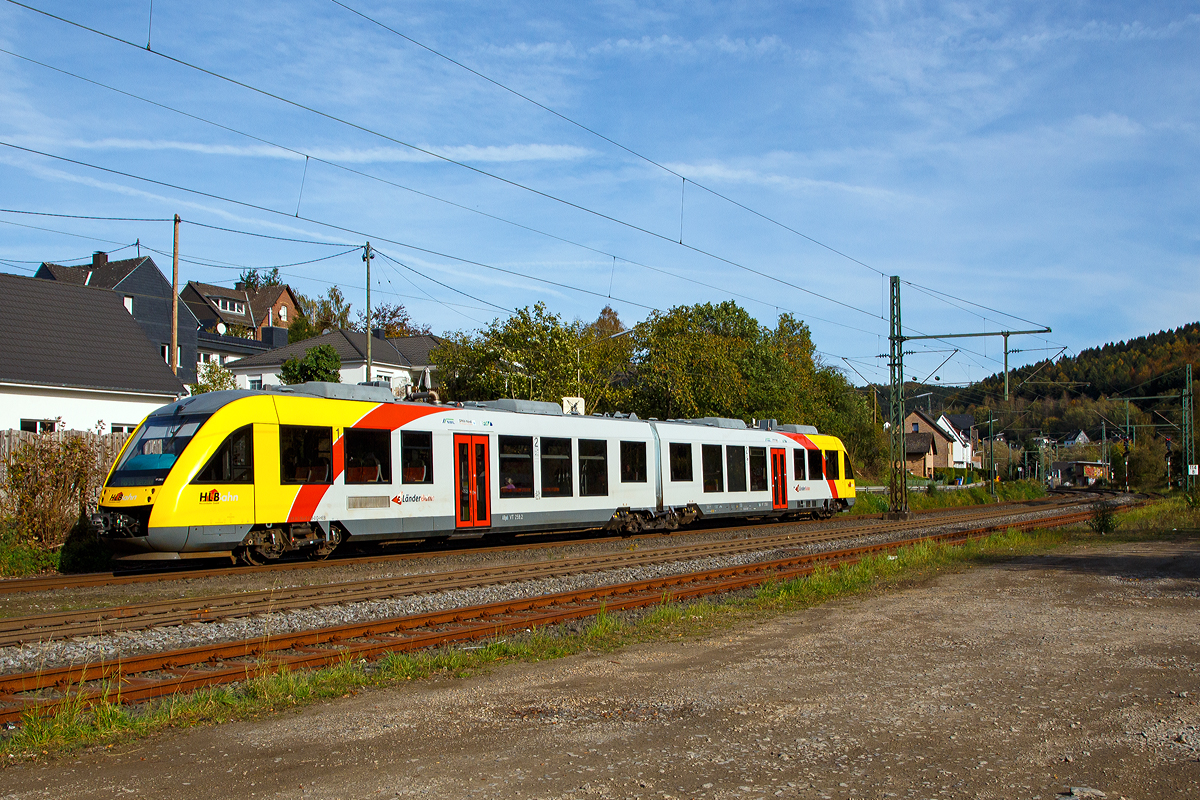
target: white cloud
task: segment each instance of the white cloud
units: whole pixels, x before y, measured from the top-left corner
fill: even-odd
[[[110,138],[95,140],[72,139],[56,140],[39,137],[19,137],[13,141],[26,146],[50,149],[160,151],[182,151],[206,155],[257,158],[273,158],[289,160],[303,160],[303,154],[267,144],[223,145],[165,139],[138,139]],[[592,154],[591,150],[570,145],[520,144],[503,146],[448,146],[420,145],[424,149],[457,161],[480,163],[506,163],[532,161],[560,161],[579,160]],[[437,159],[419,151],[397,147],[359,148],[327,148],[318,147],[306,150],[310,156],[337,163],[364,163],[427,162]]]

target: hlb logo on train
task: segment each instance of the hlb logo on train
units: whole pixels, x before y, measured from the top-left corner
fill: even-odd
[[[218,489],[213,489],[206,492],[202,492],[200,496],[200,503],[227,502],[236,502],[239,496],[235,494],[221,494]]]
[[[401,494],[392,498],[392,501],[398,505],[402,505],[405,503],[409,503],[430,502],[434,500],[434,496],[427,496],[416,494]]]

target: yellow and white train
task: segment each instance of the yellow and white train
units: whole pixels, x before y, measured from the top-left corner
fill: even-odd
[[[828,516],[855,503],[854,475],[842,441],[811,428],[762,422],[758,429],[724,418],[657,421],[622,415],[565,415],[557,404],[514,400],[451,404],[404,402],[379,386],[311,383],[259,391],[221,391],[186,398],[157,410],[130,436],[107,478],[93,526],[128,559],[159,559],[225,556],[256,564],[298,550],[319,559],[342,543],[456,537],[538,530],[604,528],[630,532],[653,528],[672,529],[702,517]]]

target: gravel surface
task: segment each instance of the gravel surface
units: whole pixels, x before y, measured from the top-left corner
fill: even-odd
[[[574,800],[617,798],[802,798],[806,800],[1101,797],[1151,800],[1200,797],[1200,539],[1083,547],[939,576],[921,585],[835,602],[732,630],[533,664],[509,664],[470,678],[417,681],[264,718],[183,731],[4,770],[0,796],[14,800],[135,796],[146,798],[467,798]]]
[[[935,531],[958,530],[978,526],[980,522],[938,525],[932,519],[930,525],[896,534],[878,534],[807,545],[775,548],[723,557],[713,557],[630,568],[613,569],[582,575],[570,575],[423,594],[387,600],[345,603],[223,620],[111,633],[0,648],[0,674],[38,670],[85,662],[110,661],[125,657],[321,628],[543,595],[770,560],[806,553],[862,546],[902,538],[910,538]],[[1018,513],[988,521],[996,525],[1061,513],[1060,508]],[[427,571],[410,569],[414,563],[406,561],[394,565],[387,577]],[[651,540],[671,547],[689,543],[681,538]],[[544,550],[525,551],[526,561],[547,558]],[[479,566],[468,553],[456,557],[463,566]],[[291,578],[294,573],[276,573]]]

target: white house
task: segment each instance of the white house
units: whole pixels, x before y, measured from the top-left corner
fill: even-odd
[[[974,459],[972,435],[970,429],[962,430],[946,415],[942,414],[937,421],[937,425],[945,431],[950,438],[949,466],[957,468],[963,468],[979,465]]]
[[[369,380],[387,382],[396,394],[402,394],[406,385],[424,389],[434,388],[433,368],[428,355],[442,340],[432,335],[390,338],[375,335],[372,339],[372,374],[369,379],[366,373],[366,334],[358,331],[340,330],[226,363],[225,367],[233,373],[239,388],[253,389],[280,383],[279,375],[283,362],[291,358],[302,359],[309,349],[323,345],[332,346],[341,358],[341,379],[342,383],[355,384]]]
[[[163,360],[156,344],[151,342],[122,302],[122,297],[106,289],[0,273],[0,428],[39,431],[58,429],[89,430],[101,426],[104,432],[128,432],[153,410],[187,393],[184,386]]]

